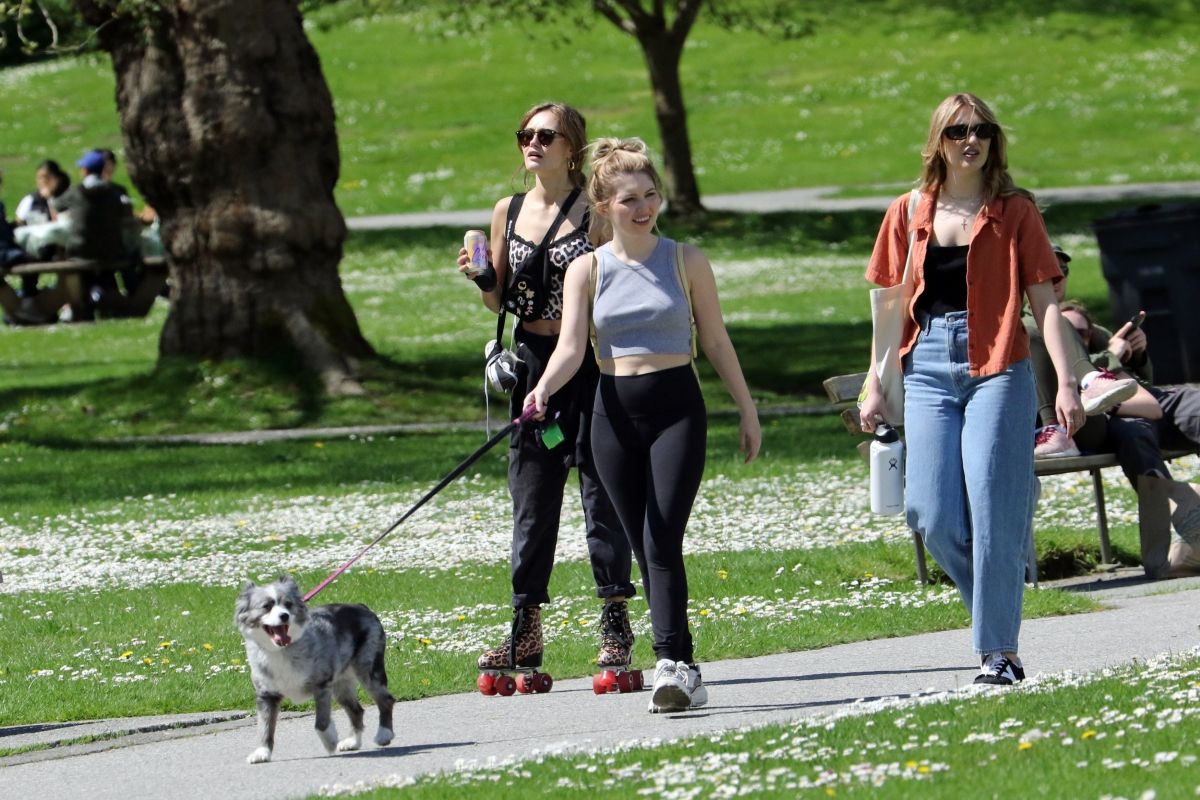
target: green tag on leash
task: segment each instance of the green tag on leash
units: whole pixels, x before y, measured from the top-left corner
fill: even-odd
[[[547,450],[552,450],[564,441],[565,438],[557,422],[553,422],[540,430],[540,437],[543,444]]]

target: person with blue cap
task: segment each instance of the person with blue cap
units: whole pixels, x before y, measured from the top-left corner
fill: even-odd
[[[102,260],[119,260],[129,256],[122,242],[122,227],[132,210],[123,199],[120,191],[102,177],[105,162],[102,150],[91,149],[75,162],[80,169],[81,181],[55,200],[55,208],[59,214],[67,214],[70,226],[66,244],[67,256]]]
[[[58,215],[66,215],[68,226],[65,248],[67,256],[109,262],[129,261],[132,268],[136,256],[125,244],[124,230],[132,221],[132,207],[126,192],[104,179],[105,159],[102,149],[90,149],[75,162],[80,169],[82,179],[53,202]],[[107,300],[122,300],[113,272],[85,274],[87,294],[94,306],[104,307]],[[80,309],[86,318],[91,309]]]

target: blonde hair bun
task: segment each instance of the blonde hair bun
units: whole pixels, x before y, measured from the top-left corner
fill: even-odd
[[[620,152],[627,152],[639,155],[648,155],[648,148],[646,144],[641,138],[635,137],[622,138],[618,137],[603,137],[596,140],[589,146],[592,151],[592,161],[593,165]]]
[[[644,140],[637,137],[602,137],[588,145],[592,153],[590,174],[587,180],[587,193],[593,208],[599,207],[611,199],[613,181],[617,176],[631,174],[644,173],[650,177],[658,191],[662,192],[662,181],[649,153],[649,149]]]

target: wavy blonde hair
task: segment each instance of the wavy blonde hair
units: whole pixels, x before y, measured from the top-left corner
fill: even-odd
[[[983,199],[986,204],[998,198],[1017,194],[1033,199],[1032,193],[1016,186],[1008,170],[1006,135],[995,114],[979,97],[967,92],[961,92],[949,96],[940,103],[932,114],[927,141],[922,153],[923,167],[918,187],[924,192],[935,192],[945,183],[947,170],[943,149],[943,131],[963,108],[970,109],[980,121],[997,125],[997,133],[991,140],[986,161],[982,168],[983,190]]]
[[[525,129],[532,118],[543,111],[552,111],[558,119],[558,132],[564,136],[570,148],[570,157],[568,165],[568,176],[572,186],[584,187],[583,163],[585,150],[587,146],[586,121],[581,112],[567,104],[551,101],[538,104],[530,108],[521,118],[519,129]],[[527,170],[524,177],[527,186],[530,175]]]

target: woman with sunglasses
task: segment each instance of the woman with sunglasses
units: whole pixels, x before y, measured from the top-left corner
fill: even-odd
[[[552,402],[565,442],[548,450],[532,426],[519,426],[510,439],[508,477],[514,516],[511,562],[513,621],[510,635],[501,645],[483,652],[477,663],[484,671],[526,670],[539,668],[544,657],[540,605],[549,602],[548,584],[553,564],[566,481],[571,464],[577,466],[589,555],[598,595],[605,602],[600,618],[601,647],[596,660],[601,669],[628,667],[634,638],[629,622],[626,599],[636,593],[630,578],[632,556],[629,544],[593,463],[590,448],[590,411],[598,373],[594,366],[557,392]],[[522,116],[516,138],[527,180],[532,175],[534,185],[526,192],[501,199],[494,207],[491,226],[491,259],[495,272],[476,279],[484,305],[498,314],[511,276],[533,257],[560,215],[564,215],[552,241],[544,242],[550,278],[545,306],[516,326],[513,346],[520,361],[510,409],[512,419],[520,415],[523,396],[538,380],[556,345],[562,322],[563,276],[571,259],[593,250],[587,203],[577,199],[584,182],[582,159],[587,140],[584,116],[568,105],[552,102],[535,105]],[[466,274],[470,260],[464,250],[459,253],[459,271]]]
[[[1018,647],[1026,558],[1031,542],[1034,497],[1033,442],[1026,432],[1037,412],[1028,338],[1020,317],[1025,297],[1043,334],[1060,383],[1055,402],[1059,423],[1073,432],[1085,419],[1075,378],[1069,370],[1064,337],[1072,333],[1062,320],[1050,282],[1061,274],[1041,216],[1030,193],[1015,186],[1008,171],[1004,131],[987,105],[970,93],[947,97],[932,114],[918,189],[921,194],[912,220],[908,220],[909,194],[895,200],[886,213],[865,277],[880,286],[896,286],[903,278],[911,228],[913,297],[901,342],[905,395],[907,521],[957,586],[972,618],[973,644],[982,661],[976,684],[1011,685],[1025,678]],[[879,377],[872,370],[861,409],[862,429],[872,433],[884,410]]]
[[[699,249],[658,236],[656,225],[662,202],[662,182],[640,139],[603,139],[595,143],[588,193],[594,209],[612,228],[612,241],[572,262],[568,270],[561,342],[540,380],[523,402],[543,415],[553,395],[594,358],[588,345],[591,326],[601,371],[594,407],[592,437],[596,461],[637,557],[651,613],[656,663],[649,709],[651,713],[680,711],[705,705],[708,695],[695,660],[687,616],[688,586],[683,555],[685,530],[704,470],[707,430],[705,407],[693,361],[697,340],[740,411],[739,444],[747,462],[758,456],[762,432],[755,407],[724,324],[711,265]]]

